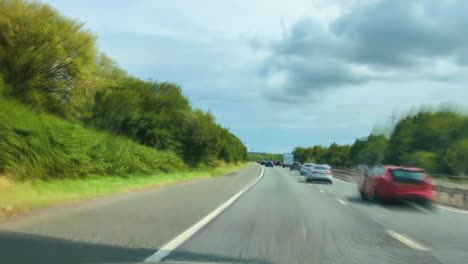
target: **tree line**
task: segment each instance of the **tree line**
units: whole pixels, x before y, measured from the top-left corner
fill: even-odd
[[[300,161],[308,161],[346,167],[362,164],[370,165],[387,164],[421,167],[432,173],[439,174],[468,175],[468,116],[455,110],[443,109],[441,110],[422,110],[417,113],[403,118],[398,122],[389,136],[376,134],[371,134],[365,138],[357,139],[350,145],[338,145],[334,143],[328,147],[316,146],[307,148],[297,147],[293,152]]]
[[[283,156],[282,154],[274,153],[267,153],[253,152],[249,152],[248,155],[248,160],[251,161],[255,162],[260,161],[283,161]]]
[[[39,112],[50,113],[68,121],[77,123],[112,134],[128,137],[139,143],[156,149],[175,153],[190,166],[213,165],[220,161],[227,162],[244,161],[247,157],[247,150],[243,143],[228,129],[218,124],[212,114],[192,107],[179,86],[173,83],[142,80],[130,75],[107,56],[99,52],[96,46],[96,36],[83,28],[83,24],[62,15],[50,6],[36,1],[16,0],[0,0],[0,83],[0,96],[18,101]]]

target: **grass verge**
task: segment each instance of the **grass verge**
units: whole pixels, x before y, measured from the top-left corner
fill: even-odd
[[[124,177],[108,176],[79,179],[56,179],[45,181],[40,180],[30,181],[17,181],[11,180],[6,176],[0,176],[0,217],[12,216],[32,209],[73,202],[107,195],[117,193],[125,192],[184,181],[189,180],[214,177],[228,174],[238,170],[246,166],[247,163],[236,165],[226,165],[221,167],[208,169],[203,169],[187,172],[170,173],[166,174],[162,173],[153,175]]]
[[[92,175],[105,176],[149,175],[157,171],[170,173],[187,170],[187,166],[175,153],[160,151],[139,144],[127,138],[88,128],[78,124],[72,123],[49,114],[38,113],[13,100],[0,98],[0,173],[10,174],[17,180],[44,180],[77,178],[86,178]]]

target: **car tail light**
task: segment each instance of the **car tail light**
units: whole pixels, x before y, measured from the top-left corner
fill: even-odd
[[[429,187],[427,188],[432,189],[436,186],[434,186],[434,182],[432,178],[430,176],[426,175],[424,178],[424,183]]]
[[[326,174],[331,175],[332,175],[332,171],[327,171]]]

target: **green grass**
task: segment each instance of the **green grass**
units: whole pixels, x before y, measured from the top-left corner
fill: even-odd
[[[189,172],[165,173],[150,175],[123,177],[108,176],[79,179],[61,179],[25,181],[18,181],[12,180],[5,176],[0,176],[0,216],[5,216],[17,214],[32,209],[73,202],[116,193],[125,192],[183,181],[220,176],[239,170],[247,164],[240,164],[238,165],[225,165],[219,168],[207,169],[202,169]]]
[[[172,172],[183,171],[188,168],[183,161],[174,153],[156,150],[139,144],[127,138],[114,135],[84,127],[79,124],[69,122],[48,114],[38,113],[12,100],[0,97],[0,174],[8,174],[17,179],[37,179],[80,178],[96,175],[104,176],[109,175],[115,176],[136,175],[149,175],[158,172]]]

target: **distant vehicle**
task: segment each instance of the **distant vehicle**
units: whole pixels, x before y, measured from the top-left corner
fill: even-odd
[[[275,164],[275,166],[282,166],[282,165],[281,161],[276,161]]]
[[[260,163],[260,165],[265,165],[266,161],[264,160],[263,159]]]
[[[284,153],[283,156],[283,161],[282,166],[283,168],[287,167],[291,167],[294,162],[294,155],[291,153]]]
[[[302,166],[300,162],[294,162],[290,167],[291,172],[293,170],[297,170],[299,171],[301,167]]]
[[[362,199],[377,201],[386,201],[404,199],[410,199],[415,201],[427,203],[428,202],[434,201],[436,193],[434,183],[432,177],[427,174],[423,169],[394,166],[380,166],[365,170],[364,169],[364,174],[359,184],[359,192]]]
[[[274,167],[273,161],[266,161],[265,163],[265,167]]]
[[[315,165],[311,170],[307,172],[305,178],[307,182],[315,181],[320,182],[325,182],[331,184],[333,183],[334,177],[333,179],[333,174],[329,167],[328,166],[320,165]]]
[[[300,174],[302,175],[306,175],[308,171],[309,172],[315,165],[316,164],[308,163],[304,163],[300,169]]]

